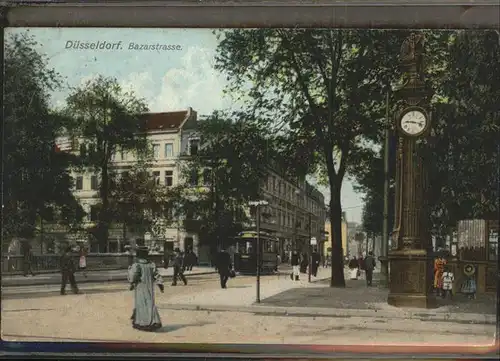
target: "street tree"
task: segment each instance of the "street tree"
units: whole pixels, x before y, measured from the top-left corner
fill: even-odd
[[[80,141],[80,150],[81,168],[89,169],[99,174],[99,189],[100,207],[97,224],[93,231],[102,249],[106,248],[112,216],[110,209],[110,185],[114,173],[111,165],[114,156],[121,153],[137,159],[149,157],[151,153],[146,139],[144,114],[148,109],[144,100],[131,93],[123,91],[116,79],[99,76],[74,89],[67,99],[66,114],[74,119],[71,125],[71,135]]]
[[[248,113],[267,119],[270,128],[278,122],[286,124],[284,131],[292,141],[288,147],[301,149],[295,154],[310,174],[317,170],[323,174],[331,194],[329,208],[332,227],[332,272],[330,286],[335,287],[344,287],[341,215],[342,215],[341,194],[342,182],[351,169],[368,157],[374,156],[373,143],[379,142],[383,127],[385,95],[390,85],[399,76],[398,57],[401,44],[408,33],[403,31],[330,30],[278,29],[236,30],[221,31],[216,61],[217,68],[227,75],[230,84],[228,92],[241,96],[240,100],[246,103]]]
[[[210,246],[213,252],[219,244],[225,243],[243,229],[250,221],[246,210],[250,201],[258,199],[260,186],[266,173],[265,167],[269,159],[268,147],[272,147],[272,141],[267,139],[264,135],[264,129],[257,124],[245,121],[243,114],[227,114],[215,111],[211,116],[199,122],[198,129],[202,146],[198,153],[184,160],[182,167],[182,176],[185,181],[177,190],[177,214],[181,215],[188,230],[198,231],[201,235],[200,242]]]
[[[109,198],[111,218],[115,223],[122,225],[123,239],[127,239],[128,231],[132,228],[141,234],[147,232],[158,233],[173,221],[170,210],[172,206],[170,202],[172,198],[169,194],[168,189],[159,184],[159,179],[156,179],[149,174],[147,163],[139,162],[133,167],[122,173],[111,182]],[[155,229],[160,226],[160,230]]]
[[[28,33],[7,35],[5,46],[4,80],[3,175],[2,184],[3,216],[2,239],[8,244],[13,237],[29,238],[34,236],[39,222],[44,220],[58,222],[76,230],[84,212],[72,194],[72,180],[67,170],[74,160],[70,155],[58,152],[54,141],[66,123],[65,118],[51,110],[49,104],[50,92],[58,88],[61,78],[54,70],[47,67],[47,59],[35,50],[37,43]]]
[[[458,31],[450,40],[446,76],[441,80],[439,96],[434,106],[436,120],[433,126],[433,133],[423,155],[428,159],[431,182],[430,196],[433,220],[433,232],[441,240],[460,219],[497,219],[499,209],[498,202],[499,166],[498,133],[500,129],[500,112],[498,106],[500,95],[500,64],[498,60],[500,53],[500,41],[498,33],[494,31],[478,31]]]

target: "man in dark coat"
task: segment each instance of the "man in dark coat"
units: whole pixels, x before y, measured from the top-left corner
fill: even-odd
[[[370,251],[364,261],[364,265],[366,277],[367,286],[371,286],[372,284],[372,280],[374,268],[375,268],[376,264],[375,258],[373,257],[373,253],[374,252]]]
[[[316,250],[314,250],[311,255],[312,264],[311,267],[311,272],[314,277],[317,277],[317,274],[321,258],[319,254]]]
[[[76,270],[76,268],[72,253],[71,245],[67,245],[60,259],[60,265],[62,277],[61,282],[61,292],[60,290],[61,295],[65,295],[66,286],[68,282],[70,283],[73,293],[77,294],[79,292],[76,282],[74,274]]]
[[[33,273],[32,266],[33,256],[31,246],[28,240],[21,243],[21,250],[23,257],[23,271],[24,277],[28,277],[28,273],[32,275],[33,276],[35,276],[34,271]]]
[[[179,248],[174,249],[173,270],[173,281],[172,286],[176,286],[177,284],[177,280],[179,279],[183,281],[184,285],[187,285],[187,280],[185,276],[184,275],[184,257]]]
[[[298,252],[295,250],[294,250],[291,257],[292,275],[292,279],[296,281],[300,280],[299,279],[299,273],[300,269],[299,268],[300,262],[300,258]]]
[[[216,265],[220,278],[220,280],[221,288],[226,289],[227,287],[227,282],[229,278],[232,267],[231,257],[227,251],[223,249],[221,249],[217,255],[216,261]]]

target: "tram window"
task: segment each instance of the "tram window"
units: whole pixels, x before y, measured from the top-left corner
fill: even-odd
[[[276,251],[273,249],[275,248],[274,246],[274,242],[269,240],[268,240],[266,241],[265,242],[265,248],[266,252],[272,252]]]
[[[246,242],[246,250],[247,252],[245,253],[250,254],[253,252],[253,247],[252,242]]]

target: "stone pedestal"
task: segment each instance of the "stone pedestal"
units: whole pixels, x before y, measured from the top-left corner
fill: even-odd
[[[432,292],[432,284],[433,270],[432,259],[428,257],[426,250],[400,250],[398,251],[393,251],[389,253],[390,265],[390,276],[388,304],[398,307],[423,308],[436,308],[436,299]]]

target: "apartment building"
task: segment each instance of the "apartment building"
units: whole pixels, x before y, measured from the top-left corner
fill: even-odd
[[[278,164],[270,164],[266,178],[262,180],[261,197],[270,203],[262,211],[263,215],[261,223],[262,229],[274,234],[280,241],[279,251],[285,260],[293,248],[306,251],[309,241],[309,236],[315,237],[318,243],[318,249],[322,250],[324,238],[325,207],[322,193],[302,179],[290,179]],[[153,159],[149,172],[159,185],[172,187],[186,180],[181,179],[181,170],[183,159],[187,159],[198,152],[200,145],[200,138],[197,132],[197,113],[190,108],[185,111],[145,114],[147,138],[153,149]],[[209,250],[198,250],[198,234],[184,230],[181,218],[170,224],[163,224],[161,219],[153,234],[140,234],[131,229],[124,233],[122,225],[111,226],[107,250],[100,250],[96,242],[91,242],[91,252],[122,252],[125,244],[133,244],[136,237],[144,237],[148,246],[161,252],[165,249],[193,247],[194,251],[198,253],[202,262]],[[90,172],[79,173],[73,172],[75,183],[75,193],[87,214],[86,227],[91,228],[97,219],[97,211],[99,179],[97,175]],[[115,172],[122,173],[133,167],[136,162],[134,154],[119,151],[112,157],[112,167]],[[61,140],[61,148],[78,153],[80,144],[68,145]]]
[[[179,157],[194,154],[198,151],[199,143],[199,137],[196,131],[197,119],[197,112],[190,108],[184,111],[144,114],[147,139],[152,148],[153,154],[149,172],[159,186],[172,187],[182,181]],[[122,252],[125,244],[133,244],[136,237],[144,237],[147,245],[153,249],[161,252],[165,249],[184,248],[190,246],[196,251],[198,244],[198,235],[186,232],[181,226],[181,219],[167,225],[160,220],[153,233],[140,234],[132,229],[124,232],[122,225],[113,225],[110,230],[108,246],[106,250],[99,249],[96,240],[90,240],[91,252]],[[97,212],[96,205],[99,201],[97,195],[99,184],[99,176],[89,171],[81,173],[73,172],[72,175],[75,180],[75,193],[87,214],[86,227],[91,228],[97,219]],[[136,164],[137,159],[133,153],[118,150],[112,157],[112,168],[117,174],[125,172]],[[82,151],[80,142],[76,141],[69,151],[75,152]]]
[[[275,235],[279,240],[279,252],[283,260],[288,259],[292,250],[307,251],[310,243],[310,237],[316,238],[318,250],[322,250],[322,243],[325,239],[324,225],[326,213],[323,194],[303,179],[290,179],[277,163],[272,163],[268,170],[267,178],[263,180],[261,188],[261,199],[266,200],[269,204],[262,208],[261,228]]]

